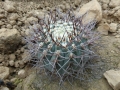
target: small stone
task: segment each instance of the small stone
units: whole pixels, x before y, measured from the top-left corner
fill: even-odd
[[[10,63],[9,64],[10,66],[14,66],[14,61],[12,60],[8,62]]]
[[[85,18],[84,16],[82,20],[83,24],[87,24],[92,21],[95,20],[98,22],[102,20],[102,9],[100,3],[96,0],[91,0],[91,1],[86,4],[85,4],[80,8],[78,8],[78,13],[76,10],[75,15],[75,17],[78,17],[85,14],[87,11],[87,14],[85,16]]]
[[[22,79],[26,77],[26,73],[24,69],[20,70],[18,73],[18,77]]]
[[[62,8],[60,9],[65,10],[65,6],[62,4],[58,6],[60,7],[58,8]]]
[[[22,60],[19,61],[20,68],[23,68],[24,66],[24,61]]]
[[[79,5],[81,2],[81,0],[75,0],[74,2],[75,6],[79,6]]]
[[[113,8],[116,7],[120,5],[120,0],[110,0],[109,6]]]
[[[22,25],[22,22],[20,21],[18,21],[17,25],[20,26]]]
[[[0,52],[4,52],[3,51],[6,53],[11,53],[13,52],[17,49],[19,42],[20,44],[21,38],[19,31],[16,29],[11,29],[4,28],[0,29]],[[13,49],[13,47],[14,47],[14,48]]]
[[[107,9],[108,5],[107,4],[103,4],[103,8],[104,10]]]
[[[9,57],[9,59],[14,61],[16,58],[15,54],[10,54]]]
[[[112,23],[111,22],[109,31],[112,32],[116,32],[117,28],[117,24],[116,23]]]
[[[19,62],[17,60],[15,63],[15,67],[18,68],[19,66]]]
[[[15,26],[14,24],[13,29],[19,29],[19,28],[16,24]]]
[[[0,14],[0,19],[5,18],[5,15],[4,14]]]
[[[17,13],[14,13],[10,14],[8,18],[11,20],[16,20],[20,17],[19,16]]]
[[[7,24],[7,26],[5,26],[9,29],[12,29],[12,25],[11,24]]]
[[[10,81],[14,83],[17,79],[18,78],[12,78]]]
[[[104,76],[107,80],[111,87],[115,90],[120,90],[120,70],[108,70],[110,71],[106,71],[104,74]]]
[[[31,24],[37,23],[38,21],[38,19],[34,17],[31,17],[27,18],[27,19],[25,23],[26,25]]]
[[[120,9],[118,10],[114,13],[114,16],[118,18],[120,21]]]
[[[28,51],[24,51],[24,53],[22,55],[22,60],[26,59],[29,55],[29,52]]]
[[[9,75],[10,74],[9,69],[8,67],[0,66],[0,79],[6,79]]]
[[[116,35],[115,38],[120,38],[120,35]]]
[[[20,50],[18,49],[16,52],[17,55],[20,54]]]
[[[65,9],[67,10],[70,9],[70,6],[67,2],[65,5]]]
[[[46,7],[50,5],[49,4],[46,0],[44,3],[44,4]]]
[[[11,21],[11,19],[9,22],[12,26],[16,24],[16,21],[14,20]]]
[[[7,12],[15,12],[16,10],[14,6],[15,6],[15,3],[8,0],[5,0],[3,7]]]
[[[0,90],[9,90],[9,88],[5,87],[0,87]]]
[[[25,49],[24,48],[23,46],[20,50],[21,50],[21,53],[23,53]]]
[[[96,29],[103,35],[108,35],[108,31],[110,28],[108,24],[106,23],[101,25]]]

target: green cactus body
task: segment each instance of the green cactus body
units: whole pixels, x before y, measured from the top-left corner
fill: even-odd
[[[50,36],[47,37],[47,44],[46,42],[42,42],[43,44],[41,48],[45,48],[44,52],[43,49],[39,49],[41,50],[39,51],[43,53],[38,53],[38,57],[41,59],[44,59],[43,62],[44,67],[51,72],[53,72],[57,71],[58,74],[62,76],[65,74],[69,74],[71,70],[68,70],[68,68],[71,69],[69,68],[76,70],[80,68],[81,67],[83,66],[80,66],[80,63],[82,63],[82,61],[80,57],[80,56],[84,55],[83,54],[82,50],[84,49],[81,45],[80,47],[81,43],[83,43],[87,41],[87,39],[86,38],[82,38],[81,41],[75,41],[71,44],[68,46],[66,46],[69,41],[68,34],[71,34],[73,31],[73,27],[72,22],[58,21],[54,24],[50,24],[50,31],[54,37],[53,39],[58,43],[62,44],[61,45],[55,44],[50,38]],[[46,28],[43,29],[45,30],[43,31],[48,32]],[[62,41],[62,39],[64,36],[65,41]],[[74,58],[78,56],[80,58]],[[86,48],[88,48],[87,46]],[[61,40],[58,40],[59,39]]]
[[[96,54],[91,50],[91,46],[95,46],[96,32],[92,31],[96,23],[96,21],[92,21],[87,24],[83,25],[82,20],[83,16],[77,18],[73,18],[73,17],[69,15],[71,13],[67,14],[66,13],[66,17],[61,19],[59,17],[57,20],[55,15],[50,14],[49,18],[43,19],[42,21],[40,20],[39,24],[36,24],[31,27],[31,34],[27,38],[28,45],[30,45],[32,46],[28,48],[30,52],[32,59],[31,57],[31,62],[34,62],[34,66],[40,70],[42,69],[49,73],[49,74],[58,76],[62,81],[66,76],[70,76],[78,79],[82,79],[87,77],[87,73],[91,73],[93,72],[90,72],[97,68],[94,67],[94,59],[96,56]],[[47,23],[46,21],[47,19]]]

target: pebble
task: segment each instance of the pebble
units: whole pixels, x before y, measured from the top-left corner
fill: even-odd
[[[0,90],[11,90],[9,88],[5,87],[0,87]]]
[[[117,28],[117,24],[116,23],[112,23],[111,22],[109,31],[112,32],[116,32]]]
[[[11,19],[9,22],[12,26],[16,24],[16,21],[14,20],[11,21]]]
[[[15,54],[10,54],[9,57],[9,59],[14,61],[16,58]]]
[[[15,64],[13,60],[11,60],[10,62],[9,60],[9,65],[11,66],[15,66],[13,65]]]
[[[0,79],[2,79],[2,80],[7,78],[9,75],[10,74],[9,69],[8,67],[0,66]]]
[[[18,68],[19,66],[19,62],[17,60],[15,63],[15,67]]]
[[[108,70],[110,71],[106,71],[104,74],[104,76],[107,80],[110,86],[115,90],[120,90],[120,70]]]
[[[12,13],[9,17],[10,20],[17,20],[19,17],[20,16],[16,13]]]
[[[8,29],[12,29],[12,25],[11,24],[7,24],[6,26]]]
[[[26,77],[26,73],[24,69],[20,70],[18,73],[18,77],[22,79]]]

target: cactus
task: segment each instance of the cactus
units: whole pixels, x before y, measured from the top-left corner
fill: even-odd
[[[89,78],[90,78],[90,76],[97,68],[96,69],[97,63],[97,59],[95,59],[99,56],[93,50],[96,44],[96,40],[98,40],[98,33],[92,29],[95,27],[96,23],[95,19],[86,24],[83,24],[84,22],[83,18],[85,17],[87,13],[84,14],[84,15],[77,17],[75,17],[75,15],[69,11],[65,13],[62,13],[57,10],[54,11],[50,11],[42,20],[41,18],[37,24],[36,23],[32,26],[30,26],[30,33],[25,39],[27,42],[28,50],[30,54],[30,61],[37,70],[46,72],[47,74],[51,76],[57,77],[59,78],[61,83],[66,79],[64,78],[70,77],[75,78],[81,80],[85,80]]]

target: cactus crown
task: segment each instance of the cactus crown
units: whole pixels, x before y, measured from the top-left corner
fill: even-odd
[[[41,71],[44,70],[47,74],[51,76],[55,76],[59,78],[61,83],[62,82],[68,77],[72,77],[81,80],[85,80],[88,78],[90,78],[90,75],[94,72],[92,71],[96,71],[97,61],[95,58],[98,57],[92,49],[96,45],[95,40],[99,39],[95,31],[91,30],[95,27],[96,21],[91,21],[86,24],[83,24],[83,19],[84,17],[87,13],[81,16],[76,18],[70,11],[66,13],[62,13],[56,10],[56,11],[49,12],[48,15],[46,15],[44,19],[40,19],[38,23],[39,24],[35,24],[32,26],[30,26],[30,33],[26,38],[27,43],[28,47],[28,50],[30,54],[31,58],[30,60],[37,69]]]

